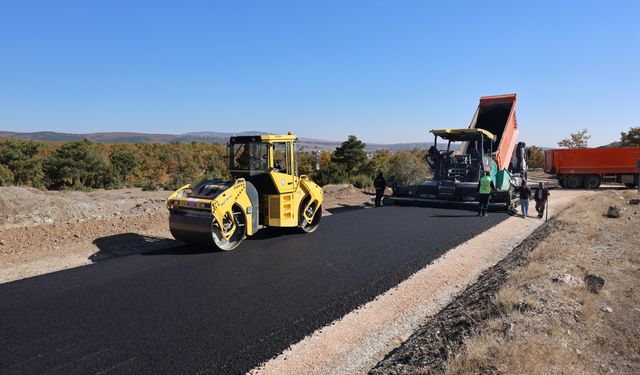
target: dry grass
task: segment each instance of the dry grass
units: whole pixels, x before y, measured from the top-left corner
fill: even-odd
[[[447,374],[501,373],[506,374],[640,374],[640,236],[640,207],[628,206],[622,219],[610,219],[603,216],[607,207],[613,204],[621,205],[636,194],[632,191],[605,191],[577,204],[560,215],[561,230],[555,231],[529,254],[529,264],[511,273],[506,282],[494,297],[493,304],[500,312],[500,317],[483,322],[478,334],[466,339],[462,350],[451,358],[446,369]],[[598,294],[590,293],[583,287],[553,282],[552,277],[568,273],[582,280],[587,274],[597,274],[605,279],[605,288]],[[605,307],[610,307],[613,312],[607,312]]]

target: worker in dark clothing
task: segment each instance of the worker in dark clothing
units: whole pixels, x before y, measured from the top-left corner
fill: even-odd
[[[484,175],[480,179],[478,184],[478,188],[479,208],[478,216],[486,216],[491,193],[495,188],[495,186],[489,175],[489,172],[484,172]]]
[[[382,200],[386,186],[386,181],[383,176],[383,172],[379,172],[374,180],[374,187],[376,192],[375,201],[375,207],[379,207],[382,206]]]
[[[545,208],[547,203],[548,196],[550,195],[548,188],[544,186],[542,182],[540,182],[537,190],[534,197],[536,204],[535,208],[538,213],[538,218],[542,218],[544,213]]]
[[[531,199],[531,195],[532,195],[531,189],[527,186],[526,180],[523,180],[521,185],[519,189],[519,194],[520,198],[521,208],[523,218],[526,218],[528,215],[529,200]]]

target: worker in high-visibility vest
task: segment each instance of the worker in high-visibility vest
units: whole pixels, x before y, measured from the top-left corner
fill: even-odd
[[[480,179],[478,184],[478,188],[479,208],[478,216],[486,216],[489,202],[491,193],[496,188],[488,172],[484,172],[484,175]]]

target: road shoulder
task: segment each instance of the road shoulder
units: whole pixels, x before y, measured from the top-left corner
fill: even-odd
[[[357,309],[292,346],[280,355],[252,371],[253,374],[303,373],[310,374],[342,374],[365,373],[411,335],[427,319],[435,314],[445,306],[459,293],[475,281],[484,271],[493,266],[506,256],[520,243],[532,234],[544,221],[531,218],[512,217],[470,240],[447,252],[444,256],[416,273],[396,287],[379,296],[373,301]],[[550,201],[551,216],[565,209],[577,198],[592,194],[591,192],[564,191],[554,193],[554,200]]]

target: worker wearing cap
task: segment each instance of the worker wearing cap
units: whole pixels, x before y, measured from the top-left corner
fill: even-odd
[[[480,179],[478,184],[478,188],[479,208],[478,216],[486,216],[490,197],[492,190],[495,190],[495,186],[489,175],[489,172],[484,172],[484,175]]]
[[[538,213],[538,218],[542,218],[544,213],[545,208],[549,194],[549,189],[544,186],[542,182],[540,182],[537,190],[534,197],[536,204],[535,208]]]

